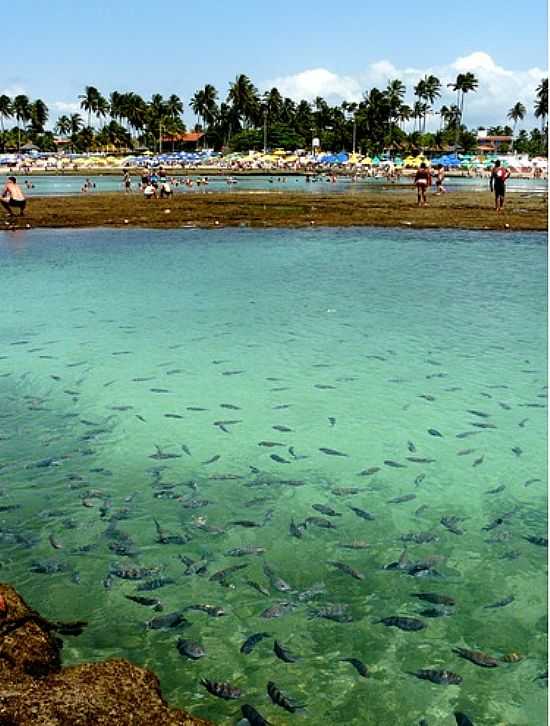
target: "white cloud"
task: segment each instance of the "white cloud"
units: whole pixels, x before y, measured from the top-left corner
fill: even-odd
[[[362,93],[362,87],[358,79],[348,76],[340,76],[323,68],[318,68],[304,71],[291,76],[277,78],[261,84],[263,90],[267,90],[274,86],[278,88],[282,95],[298,100],[306,100],[313,101],[317,96],[321,96],[328,100],[336,97],[341,100],[360,101]]]
[[[49,104],[49,107],[52,112],[57,115],[79,113],[81,109],[80,110],[80,105],[78,102],[58,101],[54,101]]]
[[[506,123],[506,116],[511,107],[519,100],[525,105],[529,113],[522,125],[531,127],[536,124],[532,111],[537,87],[543,77],[547,77],[548,71],[537,67],[525,70],[518,70],[498,65],[490,55],[482,51],[477,51],[459,58],[448,64],[421,68],[399,68],[386,58],[370,64],[364,70],[352,75],[339,75],[325,68],[308,69],[293,75],[276,78],[259,84],[262,91],[276,86],[283,95],[298,100],[304,99],[312,101],[319,95],[331,103],[360,100],[364,91],[374,86],[384,88],[390,79],[401,79],[407,86],[407,102],[414,103],[413,87],[424,74],[435,74],[442,82],[442,96],[435,104],[436,108],[444,104],[449,105],[456,102],[456,95],[445,85],[454,81],[458,73],[472,72],[478,78],[479,84],[477,91],[466,94],[464,116],[465,123],[471,128],[482,124],[493,125]],[[428,122],[428,128],[436,128],[439,123],[439,116],[433,116]]]

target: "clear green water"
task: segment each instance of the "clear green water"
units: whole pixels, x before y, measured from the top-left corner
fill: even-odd
[[[546,240],[545,235],[319,229],[304,231],[37,231],[0,235],[3,309],[0,320],[0,507],[0,556],[3,580],[14,584],[39,611],[56,619],[87,619],[90,627],[78,638],[65,638],[65,663],[123,655],[158,672],[167,700],[224,725],[238,722],[240,704],[251,703],[273,724],[415,725],[424,717],[430,726],[454,724],[453,710],[463,711],[477,724],[540,725],[546,720],[546,690],[536,676],[546,669],[546,549],[526,541],[525,536],[546,536]],[[115,564],[157,568],[176,582],[143,596],[158,596],[166,614],[200,602],[222,606],[228,614],[218,618],[190,609],[186,629],[150,630],[143,626],[155,613],[125,598],[141,583],[113,577],[110,589],[103,585],[109,569]],[[413,633],[375,623],[380,617],[414,615],[431,605],[410,596],[426,590],[453,596],[457,603],[449,617],[421,618],[429,627]],[[483,669],[452,653],[457,645],[500,657],[515,650],[527,657],[520,662]],[[300,540],[289,535],[289,522],[322,515],[310,505],[326,504],[342,514],[329,531],[310,524]],[[289,665],[275,657],[271,637],[246,656],[238,652],[247,635],[268,631],[302,659]],[[403,570],[385,570],[405,549],[410,563],[437,554],[439,576],[414,577]],[[198,683],[201,677],[232,683],[243,690],[242,700],[225,702],[208,694]],[[407,674],[421,668],[448,669],[463,676],[462,686],[439,686]],[[294,716],[271,703],[265,691],[268,679],[308,708]],[[309,609],[346,604],[352,623],[308,618]],[[201,642],[208,655],[195,663],[181,657],[175,646],[180,636]],[[137,551],[132,558],[111,553],[112,529],[126,534]],[[191,535],[187,545],[158,544],[153,517],[172,534]],[[263,560],[297,592],[286,595],[271,588],[262,568]],[[187,575],[179,556],[208,560],[208,576]],[[287,600],[297,606],[278,620],[258,617],[267,607]],[[249,566],[227,578],[225,588],[208,577],[224,567],[245,563]],[[249,545],[265,547],[265,556],[230,557],[226,550]],[[399,538],[410,532],[432,532],[437,541],[405,544]],[[358,657],[369,667],[370,678],[362,679],[342,657]],[[359,581],[327,564],[329,560],[349,564],[365,576]],[[442,516],[464,517],[458,536],[439,524]],[[33,563],[59,563],[64,570],[47,575],[32,571]],[[326,591],[303,603],[297,594],[322,582]],[[214,535],[194,526],[199,517],[226,531]],[[366,539],[368,550],[347,550],[337,545]],[[349,504],[374,513],[372,522],[357,518]],[[152,460],[156,446],[181,458]],[[210,503],[196,510],[183,506],[191,496]],[[264,526],[249,529],[227,523],[249,519]],[[336,487],[359,487],[358,494],[334,495]],[[503,608],[484,608],[510,595],[516,598]],[[264,596],[245,583],[252,579],[270,591]],[[406,493],[416,498],[394,505],[387,500]],[[502,515],[505,521],[490,531],[481,529]],[[358,473],[372,466],[381,468],[368,477]],[[337,450],[348,456],[326,455],[320,448]],[[88,553],[72,554],[82,545],[93,545]],[[285,446],[261,447],[260,441],[280,442]],[[411,462],[407,457],[434,459],[431,463]],[[155,498],[160,490],[179,498]],[[213,423],[232,420],[225,431]]]

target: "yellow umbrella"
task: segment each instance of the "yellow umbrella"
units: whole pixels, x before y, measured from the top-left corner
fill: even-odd
[[[372,165],[372,159],[368,156],[364,158],[363,159],[361,162],[363,165]]]

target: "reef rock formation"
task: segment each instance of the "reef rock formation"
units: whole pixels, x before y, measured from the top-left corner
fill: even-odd
[[[137,666],[123,659],[117,659],[62,668],[60,655],[61,643],[55,633],[79,633],[84,623],[53,623],[46,620],[28,606],[14,588],[0,583],[0,725],[6,726],[114,726],[214,726],[209,722],[195,718],[180,709],[170,709],[162,697],[158,679],[151,671]]]

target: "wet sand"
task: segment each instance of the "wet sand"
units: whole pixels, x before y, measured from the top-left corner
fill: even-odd
[[[328,227],[357,226],[439,228],[494,230],[512,229],[517,230],[546,230],[548,226],[547,196],[526,193],[508,194],[504,212],[498,216],[494,211],[492,193],[455,192],[437,197],[430,194],[428,208],[417,208],[415,191],[411,188],[410,192],[399,190],[377,191],[351,195],[311,194],[269,191],[224,193],[203,192],[179,194],[170,199],[145,200],[140,193],[125,194],[117,193],[84,195],[77,197],[56,197],[30,198],[25,218],[16,217],[14,223],[16,229],[31,227],[73,228],[126,226],[159,228],[231,226],[272,227],[299,227],[316,225]],[[7,216],[0,225],[7,227]]]

